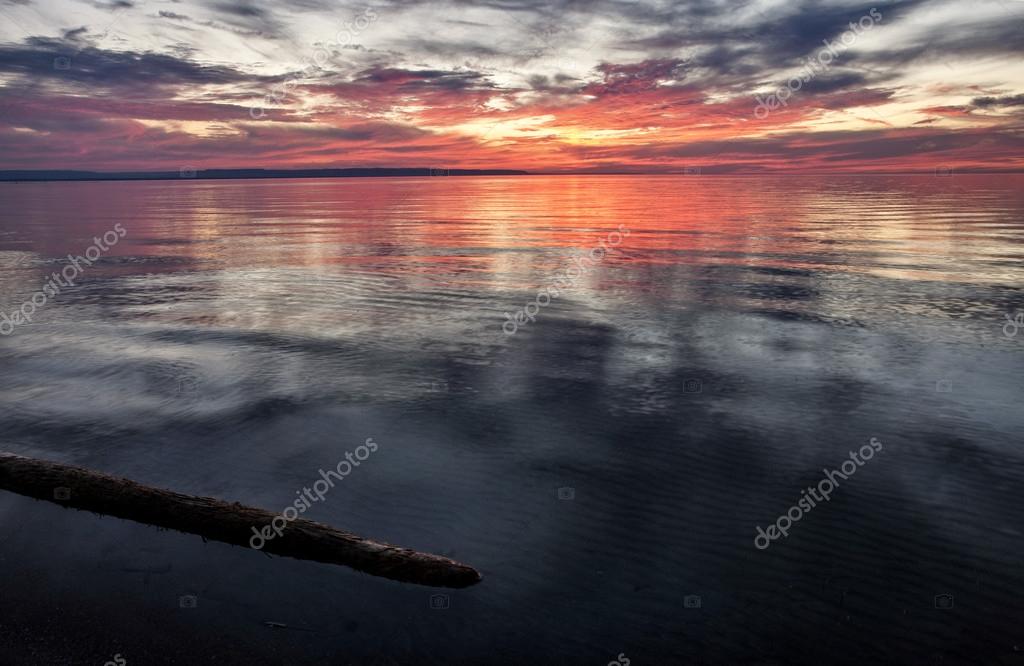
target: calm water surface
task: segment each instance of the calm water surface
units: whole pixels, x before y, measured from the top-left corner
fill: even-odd
[[[337,567],[283,559],[0,492],[0,664],[102,664],[119,653],[131,664],[606,664],[623,652],[634,664],[1024,664],[1024,410],[1024,340],[1005,319],[1024,309],[1024,177],[628,177],[624,176],[0,184],[0,310],[9,314],[117,223],[127,236],[0,344],[0,440],[8,451],[95,468],[162,487],[280,510],[369,436],[380,448],[305,515],[370,537],[458,558],[482,570],[483,584],[448,594],[447,609],[431,609],[432,589],[394,583]],[[768,526],[873,436],[885,448],[765,551],[754,546],[757,526]],[[622,224],[624,241],[510,337],[501,324]],[[942,594],[954,595],[953,609],[935,608]]]

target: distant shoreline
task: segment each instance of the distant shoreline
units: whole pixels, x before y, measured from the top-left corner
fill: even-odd
[[[0,171],[0,182],[85,181],[164,180],[262,179],[315,178],[394,177],[452,176],[505,176],[530,175],[528,171],[503,169],[481,169],[391,168],[285,169],[209,169],[195,170],[187,167],[175,172],[105,172],[62,170],[16,170]]]
[[[681,171],[649,172],[616,171],[564,172],[531,171],[512,169],[388,168],[270,169],[213,169],[193,170],[186,167],[177,172],[107,172],[64,170],[0,170],[0,182],[77,182],[102,181],[206,180],[291,179],[454,176],[455,177],[488,176],[637,176],[641,177],[680,176],[698,177],[707,176],[737,177],[790,176],[931,176],[946,177],[976,175],[1023,175],[1024,171],[1012,170],[938,169],[934,171],[845,171],[832,172],[776,171],[737,172],[692,168]]]

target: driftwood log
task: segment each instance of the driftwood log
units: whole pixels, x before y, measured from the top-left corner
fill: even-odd
[[[206,497],[191,496],[141,485],[133,481],[77,467],[0,452],[0,489],[66,506],[193,534],[229,544],[248,547],[254,532],[270,524],[276,515],[264,510]],[[438,587],[463,588],[477,583],[483,578],[474,568],[449,559],[373,541],[315,522],[299,518],[288,523],[281,535],[265,541],[262,551],[284,556],[346,566],[368,574],[399,581]]]

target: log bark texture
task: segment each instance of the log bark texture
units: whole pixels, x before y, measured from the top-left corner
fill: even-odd
[[[74,508],[179,531],[234,545],[249,547],[253,527],[260,531],[279,515],[260,509],[207,497],[191,496],[142,485],[133,481],[82,468],[0,452],[0,489]],[[398,581],[438,587],[462,588],[477,584],[483,577],[472,567],[447,558],[377,542],[315,522],[299,518],[287,524],[282,535],[266,541],[262,551],[283,556],[346,566],[365,573]]]

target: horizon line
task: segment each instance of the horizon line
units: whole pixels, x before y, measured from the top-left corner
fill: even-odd
[[[725,171],[713,166],[709,167],[697,166],[665,171],[641,171],[619,170],[597,171],[530,171],[522,169],[504,168],[378,167],[325,167],[271,168],[261,167],[194,169],[186,166],[176,171],[102,171],[75,169],[14,169],[0,170],[0,182],[72,182],[150,180],[227,180],[386,177],[463,177],[486,176],[686,176],[690,177],[711,176],[823,176],[834,175],[891,176],[896,175],[946,177],[957,175],[1024,175],[1024,169],[999,169],[942,165],[929,170],[859,171],[809,171],[797,170]]]

